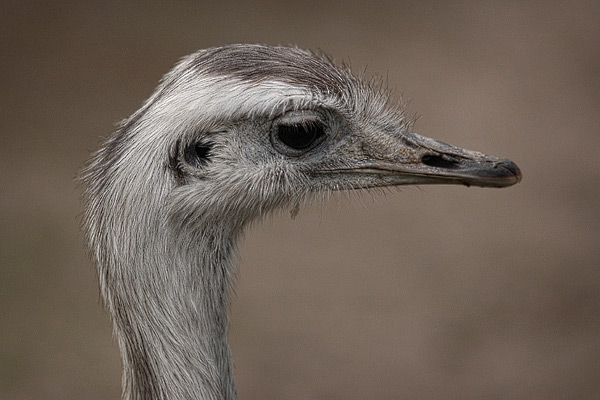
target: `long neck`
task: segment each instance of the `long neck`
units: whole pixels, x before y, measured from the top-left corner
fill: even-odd
[[[236,239],[245,224],[254,215],[246,211],[247,207],[224,209],[220,205],[235,204],[236,197],[228,200],[213,195],[217,188],[207,186],[179,184],[163,158],[168,153],[165,143],[150,142],[155,146],[147,147],[148,138],[156,135],[156,130],[142,130],[149,122],[134,118],[116,134],[93,157],[83,177],[87,184],[84,225],[90,247],[95,256],[102,296],[111,315],[123,362],[123,398],[129,400],[195,399],[210,400],[235,400],[236,396],[232,374],[231,358],[227,340],[228,316],[228,294],[234,272],[232,262]]]
[[[223,234],[221,227],[192,233],[175,232],[167,230],[143,244],[139,243],[136,247],[146,247],[134,260],[130,258],[126,261],[135,265],[122,265],[113,271],[108,271],[108,278],[113,280],[105,285],[109,305],[113,318],[123,360],[123,387],[124,399],[177,399],[234,400],[236,396],[233,380],[230,352],[227,340],[227,327],[228,289],[231,284],[233,243],[232,239]]]

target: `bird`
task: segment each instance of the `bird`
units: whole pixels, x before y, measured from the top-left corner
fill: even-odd
[[[353,73],[350,67],[325,54],[288,46],[241,44],[203,49],[181,59],[161,80],[153,94],[100,145],[81,172],[84,189],[83,231],[97,272],[102,300],[111,318],[122,361],[122,398],[129,400],[183,399],[236,400],[228,339],[228,307],[234,283],[236,244],[252,222],[274,211],[294,207],[320,197],[327,199],[333,192],[391,187],[400,185],[455,184],[484,187],[508,187],[521,181],[522,173],[513,161],[456,147],[412,132],[413,121],[406,117],[404,107],[395,100],[383,80]]]

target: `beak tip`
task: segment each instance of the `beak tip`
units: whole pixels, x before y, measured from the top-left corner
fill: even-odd
[[[508,159],[503,159],[498,162],[497,168],[501,168],[505,171],[500,175],[504,175],[508,178],[511,178],[507,186],[510,186],[519,183],[522,179],[522,173],[520,169],[517,164],[512,161]]]
[[[467,174],[468,177],[461,183],[467,186],[473,186],[499,188],[509,187],[519,183],[522,179],[522,173],[519,167],[513,161],[506,159],[495,159],[493,162],[481,165],[477,168],[474,168],[471,172]]]

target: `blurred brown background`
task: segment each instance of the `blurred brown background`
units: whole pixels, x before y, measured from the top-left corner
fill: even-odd
[[[118,399],[120,392],[120,360],[108,317],[99,302],[94,270],[87,259],[79,233],[80,191],[73,181],[79,167],[117,121],[133,113],[177,59],[199,48],[238,42],[296,45],[325,51],[371,73],[382,74],[410,104],[409,114],[420,114],[415,131],[454,144],[515,160],[524,172],[522,184],[502,190],[441,186],[404,189],[387,195],[342,194],[329,204],[306,207],[294,221],[287,212],[271,217],[250,232],[241,246],[240,279],[232,307],[231,335],[239,399],[600,399],[600,167],[600,2],[372,2],[246,1],[235,4],[183,1],[165,3],[2,1],[0,20],[0,102],[0,399]]]

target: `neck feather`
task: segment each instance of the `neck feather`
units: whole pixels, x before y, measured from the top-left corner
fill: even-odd
[[[159,232],[145,243],[138,243],[134,246],[145,249],[134,259],[128,257],[104,273],[104,294],[113,318],[123,360],[123,390],[125,399],[180,399],[231,400],[236,398],[232,373],[231,358],[227,340],[228,310],[228,295],[233,269],[231,258],[235,247],[233,239],[223,236],[223,229],[215,228],[177,234],[168,229]]]

